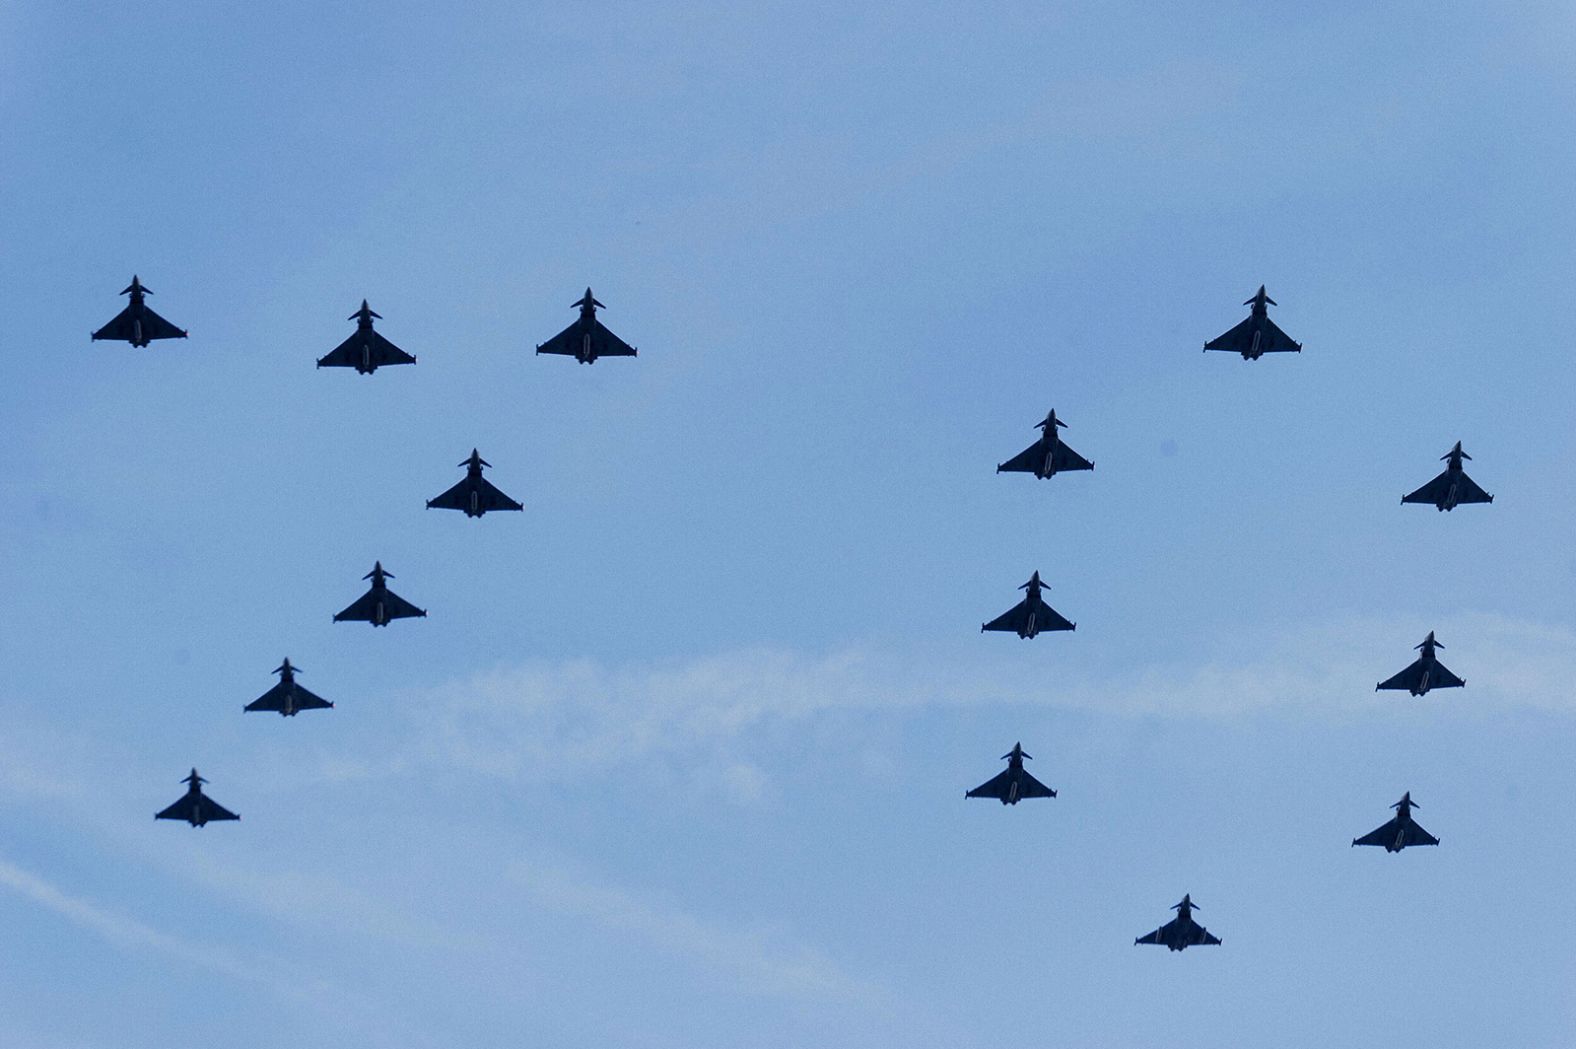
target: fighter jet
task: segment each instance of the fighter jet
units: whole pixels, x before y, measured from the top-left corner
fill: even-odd
[[[281,680],[256,700],[246,706],[243,711],[274,711],[283,716],[293,716],[302,710],[333,708],[334,704],[321,698],[296,683],[295,674],[299,672],[286,657],[280,666],[273,673],[281,675]]]
[[[201,827],[210,821],[240,820],[240,816],[224,808],[202,793],[201,784],[206,782],[193,767],[190,775],[181,781],[190,784],[186,795],[155,815],[155,819],[174,819],[185,820],[195,827]]]
[[[553,354],[574,356],[581,364],[591,364],[601,356],[637,356],[637,351],[603,325],[596,317],[596,308],[605,306],[596,300],[589,286],[583,298],[573,305],[580,307],[580,316],[576,321],[546,342],[535,347],[537,354]]]
[[[1045,479],[1060,471],[1092,470],[1095,465],[1061,442],[1057,429],[1066,427],[1053,410],[1035,427],[1043,431],[1041,438],[1022,452],[997,467],[997,472],[1032,472],[1038,479]]]
[[[1293,340],[1267,317],[1267,305],[1277,305],[1268,295],[1263,284],[1260,288],[1245,304],[1251,306],[1250,316],[1228,331],[1204,344],[1204,351],[1216,350],[1240,353],[1245,360],[1255,360],[1267,352],[1300,352],[1302,346]]]
[[[483,477],[482,468],[492,466],[481,458],[474,447],[469,459],[457,465],[468,467],[466,478],[435,498],[426,502],[426,507],[462,510],[470,517],[480,517],[488,511],[501,510],[523,511],[523,505],[508,497]]]
[[[1434,504],[1439,511],[1449,511],[1461,504],[1478,503],[1492,503],[1494,497],[1486,492],[1464,473],[1462,461],[1471,459],[1459,441],[1440,459],[1447,462],[1446,470],[1418,489],[1402,497],[1402,503]]]
[[[1391,807],[1399,811],[1397,816],[1373,831],[1352,841],[1352,846],[1383,846],[1388,852],[1396,853],[1409,846],[1438,845],[1439,840],[1421,828],[1411,817],[1411,809],[1416,806],[1407,791],[1400,801]]]
[[[1025,798],[1056,797],[1056,791],[1041,783],[1025,770],[1023,763],[1025,759],[1033,759],[1022,748],[1020,743],[1016,743],[1011,751],[1001,757],[1009,762],[1008,768],[973,790],[966,791],[965,798],[996,798],[1004,804],[1015,804]]]
[[[1186,894],[1181,902],[1171,909],[1178,911],[1178,916],[1151,933],[1135,939],[1134,944],[1151,944],[1167,946],[1171,951],[1181,951],[1190,946],[1209,945],[1219,945],[1222,941],[1210,933],[1192,918],[1192,911],[1197,907]]]
[[[1028,581],[1018,588],[1027,591],[1025,599],[995,619],[982,625],[981,631],[1015,631],[1020,638],[1032,638],[1042,631],[1068,631],[1076,629],[1076,624],[1067,620],[1048,605],[1041,597],[1041,592],[1045,587],[1036,570]]]
[[[1461,687],[1466,683],[1437,661],[1434,650],[1445,647],[1437,641],[1432,630],[1423,641],[1413,648],[1422,650],[1422,655],[1403,671],[1376,685],[1376,690],[1409,690],[1413,696],[1422,696],[1432,688]]]
[[[347,621],[369,621],[374,627],[385,626],[393,619],[412,617],[425,617],[427,613],[390,591],[386,585],[385,578],[393,578],[393,574],[385,571],[379,562],[375,562],[373,570],[362,578],[373,580],[369,591],[345,609],[332,617],[334,622]]]
[[[140,284],[138,277],[134,275],[129,286],[119,294],[130,295],[129,305],[103,327],[90,335],[92,340],[129,341],[134,347],[146,347],[152,340],[188,337],[187,331],[177,328],[145,305],[145,296],[153,293]]]
[[[373,319],[383,319],[370,308],[365,298],[359,309],[348,318],[358,322],[356,332],[327,355],[317,360],[317,367],[354,367],[359,373],[369,375],[381,366],[416,363],[417,358],[405,352],[374,330]]]

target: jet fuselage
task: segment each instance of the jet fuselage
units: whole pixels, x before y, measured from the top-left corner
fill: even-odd
[[[1033,637],[1039,631],[1038,616],[1038,611],[1042,598],[1043,584],[1039,581],[1037,571],[1031,581],[1024,586],[1026,593],[1026,601],[1030,610],[1025,622],[1024,628],[1020,633],[1020,637]]]
[[[1442,512],[1454,509],[1459,503],[1461,492],[1461,479],[1464,473],[1463,467],[1459,457],[1453,457],[1447,466],[1447,486],[1445,494],[1437,506],[1437,510]]]

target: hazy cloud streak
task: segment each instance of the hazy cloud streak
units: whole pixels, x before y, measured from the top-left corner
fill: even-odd
[[[1049,685],[1040,669],[982,658],[971,663],[853,649],[819,657],[774,650],[749,650],[706,657],[680,664],[609,668],[583,661],[532,665],[455,682],[422,696],[422,731],[392,755],[356,766],[365,774],[400,771],[413,764],[446,764],[505,779],[553,780],[593,764],[617,764],[669,754],[709,754],[707,780],[745,802],[761,793],[759,770],[739,760],[735,742],[748,734],[837,712],[881,714],[942,706],[1024,704],[1113,715],[1221,719],[1266,715],[1325,720],[1360,716],[1374,704],[1373,684],[1411,661],[1411,647],[1431,625],[1353,619],[1305,629],[1290,638],[1267,642],[1243,635],[1199,662],[1108,674],[1071,670]],[[1576,633],[1566,627],[1472,614],[1435,623],[1451,647],[1445,658],[1469,683],[1465,693],[1476,708],[1576,714],[1576,698],[1565,684],[1576,676]]]
[[[746,927],[709,922],[677,908],[645,901],[621,888],[595,884],[582,875],[541,863],[517,863],[511,873],[541,905],[566,915],[589,920],[615,933],[638,938],[665,952],[687,957],[739,979],[747,989],[760,993],[807,998],[869,1001],[880,994],[873,988],[850,977],[836,963],[799,942],[781,927],[756,924]]]
[[[271,983],[261,975],[278,967],[247,962],[223,948],[199,944],[165,933],[134,919],[105,910],[82,899],[69,895],[44,879],[0,858],[0,884],[26,899],[63,917],[75,925],[121,947],[152,951],[172,957],[191,965],[213,971],[234,979],[255,983]]]

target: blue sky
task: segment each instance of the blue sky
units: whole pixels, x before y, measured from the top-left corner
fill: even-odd
[[[706,5],[212,5],[0,3],[0,273],[10,306],[0,338],[0,659],[0,1044],[36,1049],[217,1045],[894,1046],[1565,1046],[1576,1019],[1569,740],[1576,729],[1571,378],[1573,16],[1562,6],[1323,5],[1272,11],[1250,4]],[[1252,363],[1198,352],[1263,282],[1304,354]],[[587,283],[641,357],[584,368],[530,350],[569,321]],[[313,369],[364,297],[419,364],[366,377]],[[141,349],[87,341],[134,271],[191,339]],[[1054,406],[1096,471],[1041,482],[993,473]],[[526,512],[477,520],[422,510],[475,445]],[[1444,515],[1397,503],[1459,439],[1496,504]],[[1037,568],[1079,631],[1030,641],[976,632]],[[377,558],[430,618],[381,629],[330,623]],[[1432,628],[1467,688],[1415,700],[1371,691]],[[962,800],[1019,739],[1059,799],[1009,808]],[[286,654],[336,710],[289,720],[240,714]],[[1442,847],[1392,856],[1347,848],[1410,789]],[[243,822],[197,830],[152,821],[194,763]],[[1224,946],[1180,955],[1131,947],[1187,891]]]

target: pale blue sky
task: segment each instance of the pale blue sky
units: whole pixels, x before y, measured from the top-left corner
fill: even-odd
[[[9,309],[0,336],[0,660],[0,1044],[28,1049],[498,1045],[680,1047],[1566,1046],[1576,1018],[1570,741],[1576,733],[1571,367],[1576,16],[1565,6],[1167,4],[688,5],[12,3],[0,3],[0,275]],[[1198,351],[1264,282],[1303,355],[1252,362]],[[584,367],[530,350],[569,321],[587,283],[641,357]],[[314,370],[364,297],[419,364],[373,375]],[[142,349],[88,341],[134,271],[191,339]],[[1042,482],[993,473],[1054,406],[1096,471]],[[477,520],[422,510],[475,445],[526,512]],[[1397,503],[1459,438],[1496,504],[1445,515]],[[1025,641],[977,632],[1036,568],[1079,631]],[[379,630],[329,623],[377,558],[430,618]],[[1468,687],[1420,699],[1371,692],[1433,628]],[[1009,808],[962,799],[1019,739],[1059,799]],[[338,709],[292,719],[240,714],[285,654]],[[1409,789],[1442,847],[1391,856],[1347,847]],[[194,763],[243,822],[203,829],[151,821]],[[1131,946],[1187,891],[1224,946],[1177,955]]]

